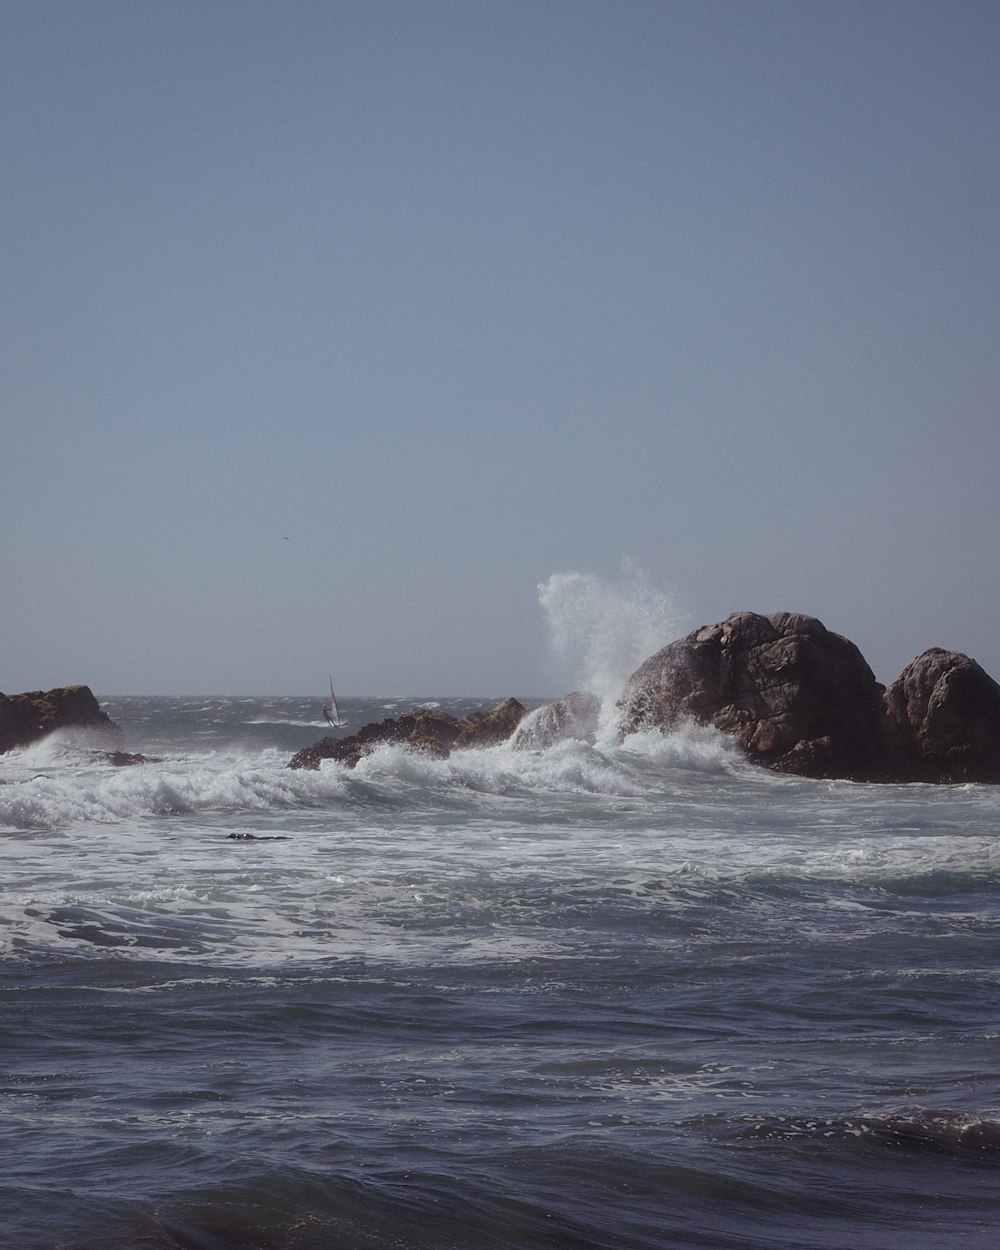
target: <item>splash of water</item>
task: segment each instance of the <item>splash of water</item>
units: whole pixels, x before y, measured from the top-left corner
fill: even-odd
[[[556,573],[538,586],[539,602],[547,618],[551,647],[562,676],[569,679],[569,686],[594,692],[602,699],[602,722],[611,715],[628,677],[642,661],[684,632],[685,618],[670,593],[653,587],[645,572],[626,560],[617,579],[607,579],[591,573]]]

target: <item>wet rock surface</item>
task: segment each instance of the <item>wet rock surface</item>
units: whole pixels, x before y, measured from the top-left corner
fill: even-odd
[[[809,777],[894,782],[1000,782],[1000,687],[975,661],[960,653],[933,648],[915,659],[888,689],[878,683],[857,646],[807,615],[783,612],[766,616],[742,611],[673,642],[645,661],[629,680],[620,703],[623,733],[649,727],[669,731],[685,721],[711,725],[736,739],[752,761],[776,770]]]
[[[357,733],[341,738],[328,737],[298,752],[289,763],[290,768],[318,769],[323,760],[332,759],[352,768],[367,754],[384,744],[399,745],[440,757],[447,757],[453,749],[471,749],[496,745],[508,738],[527,711],[515,698],[504,701],[485,713],[473,713],[460,719],[438,710],[417,708],[401,716],[363,726]]]
[[[932,647],[913,660],[884,694],[896,769],[901,779],[940,782],[1000,782],[1000,686],[973,660],[960,653]]]
[[[111,749],[118,749],[122,738],[121,730],[103,711],[89,687],[83,684],[47,690],[0,696],[0,753],[29,745],[60,729],[76,729],[92,731],[96,738],[106,742]]]

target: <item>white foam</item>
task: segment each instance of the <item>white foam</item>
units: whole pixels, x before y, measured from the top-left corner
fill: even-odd
[[[684,616],[670,593],[653,587],[647,574],[626,559],[619,579],[613,580],[581,572],[553,574],[538,586],[539,601],[547,620],[552,652],[568,688],[587,690],[599,696],[602,702],[602,737],[614,728],[617,721],[616,703],[629,676],[648,657],[683,633]]]
[[[14,762],[0,791],[0,825],[11,829],[62,828],[198,812],[248,812],[311,806],[317,799],[332,800],[344,795],[344,775],[297,772],[287,769],[284,755],[272,750],[251,757],[225,753],[194,753],[173,759],[119,767],[105,761],[88,760],[70,752],[61,758],[49,748]]]
[[[648,768],[686,768],[711,773],[749,772],[756,777],[760,771],[751,767],[738,744],[731,738],[710,726],[686,722],[667,734],[652,729],[627,735],[622,745],[623,752],[642,758]]]
[[[305,810],[350,799],[365,787],[370,798],[402,802],[415,809],[449,791],[466,795],[463,801],[472,804],[475,795],[512,795],[531,792],[551,798],[573,794],[658,800],[673,769],[721,775],[744,768],[738,748],[716,730],[691,725],[665,736],[653,731],[632,735],[620,744],[614,735],[592,744],[571,737],[542,750],[514,750],[507,746],[455,751],[446,759],[385,743],[363,757],[354,771],[334,761],[325,761],[319,770],[290,770],[285,752],[195,751],[133,765],[115,766],[103,757],[78,753],[50,740],[4,763],[7,784],[0,785],[0,826],[12,829],[54,829],[199,813],[241,813]]]

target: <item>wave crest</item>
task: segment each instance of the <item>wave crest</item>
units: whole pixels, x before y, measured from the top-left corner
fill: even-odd
[[[542,749],[517,750],[506,744],[496,747],[455,751],[446,759],[385,743],[364,757],[353,771],[330,760],[318,771],[287,769],[284,754],[272,750],[252,755],[208,752],[120,767],[89,754],[48,747],[13,762],[0,789],[0,828],[11,830],[53,829],[212,812],[226,814],[314,808],[347,802],[385,801],[418,809],[447,791],[462,793],[474,804],[476,794],[558,796],[584,793],[596,796],[658,799],[671,769],[723,775],[741,767],[741,756],[730,740],[712,729],[690,725],[665,736],[653,730],[629,736],[624,743],[565,738]]]

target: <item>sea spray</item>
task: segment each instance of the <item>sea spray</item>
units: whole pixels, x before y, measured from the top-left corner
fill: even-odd
[[[554,573],[538,586],[539,602],[547,619],[551,650],[568,686],[593,692],[602,700],[600,739],[617,730],[617,701],[628,677],[642,661],[682,634],[687,620],[670,593],[653,587],[647,574],[627,559],[618,578],[608,579],[589,572]]]

